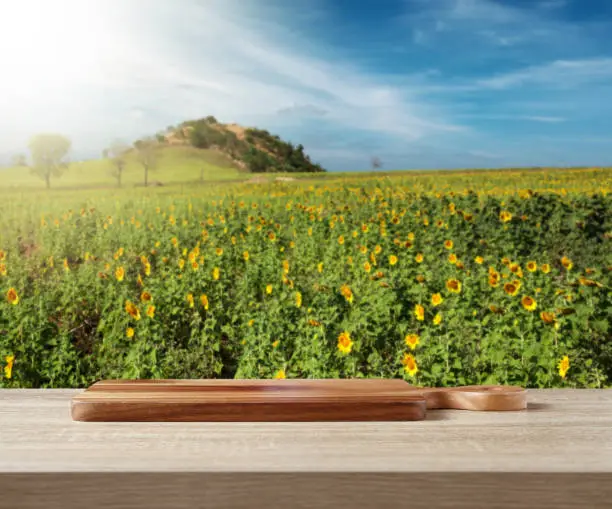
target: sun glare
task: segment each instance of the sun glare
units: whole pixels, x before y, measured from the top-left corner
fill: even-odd
[[[3,78],[0,82],[0,92],[3,97],[26,99],[49,90],[60,91],[88,81],[104,70],[104,65],[116,49],[111,28],[112,7],[109,3],[96,0],[21,0],[17,2],[3,2],[0,8],[0,66]]]

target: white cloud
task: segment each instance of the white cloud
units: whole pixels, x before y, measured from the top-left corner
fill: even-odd
[[[412,139],[462,128],[448,122],[443,111],[434,104],[412,99],[410,89],[392,86],[334,55],[328,55],[271,19],[255,20],[250,9],[235,1],[182,2],[178,5],[170,2],[126,0],[118,13],[111,11],[117,4],[95,0],[95,19],[73,0],[55,0],[56,12],[64,12],[70,26],[83,26],[83,19],[92,21],[94,30],[84,29],[60,47],[63,57],[57,64],[58,72],[45,72],[39,80],[29,80],[24,89],[0,82],[0,106],[10,112],[1,121],[0,132],[27,133],[41,129],[67,130],[78,139],[83,125],[89,125],[88,135],[110,139],[117,137],[129,138],[186,119],[212,114],[221,120],[282,126],[282,118],[276,111],[291,109],[299,118],[300,112],[312,117],[312,111],[325,111],[324,120],[344,128],[355,128]],[[133,121],[126,126],[116,119],[127,116]],[[134,111],[145,111],[147,124]],[[34,68],[43,61],[29,61],[28,65]],[[14,43],[14,51],[19,53],[19,43]],[[16,119],[10,126],[6,118]],[[161,125],[152,125],[157,118]],[[29,56],[36,60],[33,50]]]
[[[584,84],[593,83],[602,79],[609,80],[612,75],[612,58],[596,58],[583,60],[558,60],[540,65],[523,68],[515,71],[499,74],[495,76],[477,81],[477,86],[484,88],[499,89],[504,89],[524,85],[537,85],[558,88],[569,88]]]
[[[547,123],[556,123],[565,122],[566,118],[555,116],[522,115],[513,114],[515,115],[493,114],[470,114],[466,115],[458,115],[467,118],[474,118],[492,120],[524,121]]]

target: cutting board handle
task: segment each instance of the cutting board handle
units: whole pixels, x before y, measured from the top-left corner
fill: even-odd
[[[492,385],[473,385],[469,386],[431,388],[421,387],[417,388],[427,400],[427,409],[449,409],[483,411],[512,411],[523,410],[527,408],[527,393],[526,389],[516,386]]]

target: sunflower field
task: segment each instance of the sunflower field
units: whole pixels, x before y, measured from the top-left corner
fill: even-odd
[[[403,378],[419,385],[518,384],[528,387],[610,387],[612,383],[612,248],[611,170],[540,170],[521,174],[464,172],[440,175],[357,176],[256,185],[241,183],[183,189],[104,191],[3,192],[0,198],[0,387],[84,387],[102,378],[300,378],[371,377]]]

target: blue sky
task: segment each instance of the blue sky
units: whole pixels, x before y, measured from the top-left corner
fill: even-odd
[[[0,155],[23,151],[31,133],[56,130],[72,137],[75,159],[95,155],[114,138],[129,141],[182,121],[213,114],[221,121],[266,128],[305,147],[312,158],[331,170],[367,169],[373,156],[381,158],[384,169],[492,167],[546,165],[612,165],[612,2],[603,0],[253,0],[24,0],[4,5],[0,23],[0,67],[9,79],[0,79]]]

